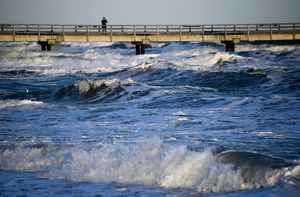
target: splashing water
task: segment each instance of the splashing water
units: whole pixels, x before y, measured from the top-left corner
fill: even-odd
[[[114,43],[64,43],[53,47],[52,52],[40,52],[40,46],[32,43],[0,43],[0,195],[8,196],[21,195],[36,196],[78,195],[95,196],[192,196],[199,195],[222,196],[297,196],[299,189],[300,136],[299,131],[300,60],[298,45],[263,45],[241,44],[237,46],[237,53],[225,53],[221,44],[178,43],[160,43],[146,49],[146,55],[135,56],[134,46],[130,44]]]
[[[80,148],[62,148],[51,146],[30,147],[25,148],[21,147],[3,150],[0,155],[0,165],[1,169],[33,171],[50,170],[43,176],[49,178],[54,178],[78,181],[107,182],[117,182],[127,184],[135,184],[156,185],[168,188],[185,188],[194,189],[200,192],[216,192],[233,191],[275,185],[286,172],[289,176],[298,172],[299,165],[287,173],[285,168],[278,171],[269,169],[263,172],[258,173],[252,172],[247,178],[241,168],[235,168],[233,164],[220,162],[217,155],[215,155],[209,150],[198,152],[188,150],[186,146],[170,146],[162,143],[158,137],[153,139],[141,140],[135,145],[117,144],[113,145],[109,144],[87,150]]]

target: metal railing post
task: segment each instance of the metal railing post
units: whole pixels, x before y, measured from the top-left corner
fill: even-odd
[[[250,32],[249,25],[247,25],[247,40],[250,41]]]
[[[15,24],[13,24],[13,41],[17,40],[15,39],[16,37]]]
[[[40,32],[40,25],[38,23],[38,41],[42,40],[40,38],[41,35]]]
[[[156,39],[158,42],[159,38],[159,27],[160,26],[156,25]]]
[[[133,29],[134,37],[134,41],[136,41],[136,25],[133,25]]]
[[[224,28],[225,34],[225,41],[227,38],[227,26],[226,24]]]
[[[144,25],[144,32],[148,31],[147,30],[146,25]]]
[[[86,39],[88,43],[89,41],[89,28],[87,24],[86,29]]]
[[[205,35],[204,29],[204,25],[202,25],[202,43],[204,40],[204,33]]]
[[[294,22],[293,24],[293,40],[297,39],[296,38],[296,27]]]
[[[179,40],[182,41],[182,25],[180,25],[179,28]]]
[[[110,42],[114,41],[113,40],[113,36],[112,33],[113,35],[112,29],[112,25],[110,25]]]
[[[272,41],[273,36],[272,35],[273,31],[272,33],[272,24],[270,24],[270,40]]]
[[[62,41],[65,41],[65,27],[66,26],[62,25]]]

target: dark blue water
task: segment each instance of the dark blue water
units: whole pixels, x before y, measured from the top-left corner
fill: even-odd
[[[260,45],[240,44],[235,53],[224,52],[223,46],[218,44],[180,43],[158,44],[146,50],[146,55],[136,56],[133,46],[119,43],[95,44],[66,43],[57,46],[50,52],[40,52],[38,44],[26,43],[0,43],[0,196],[300,196],[300,45]]]

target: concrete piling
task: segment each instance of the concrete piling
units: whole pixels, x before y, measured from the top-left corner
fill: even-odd
[[[225,44],[225,51],[228,52],[234,52],[235,50],[235,45],[234,41],[222,41],[223,44]]]
[[[53,44],[51,44],[47,41],[40,41],[37,43],[41,46],[41,50],[44,51],[51,51],[52,45]]]
[[[145,44],[142,43],[144,42],[135,42],[136,51],[136,55],[141,55],[145,54]]]

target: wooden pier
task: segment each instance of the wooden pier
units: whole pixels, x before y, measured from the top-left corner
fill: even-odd
[[[300,40],[300,23],[273,23],[271,24],[222,24],[184,25],[108,25],[105,29],[100,25],[66,25],[44,24],[0,24],[0,41],[21,42],[38,42],[41,46],[42,50],[51,50],[51,45],[63,42],[130,42],[136,45],[137,49],[137,54],[143,54],[145,43],[158,42],[224,42],[226,51],[234,51],[235,43],[242,41],[287,41]]]

